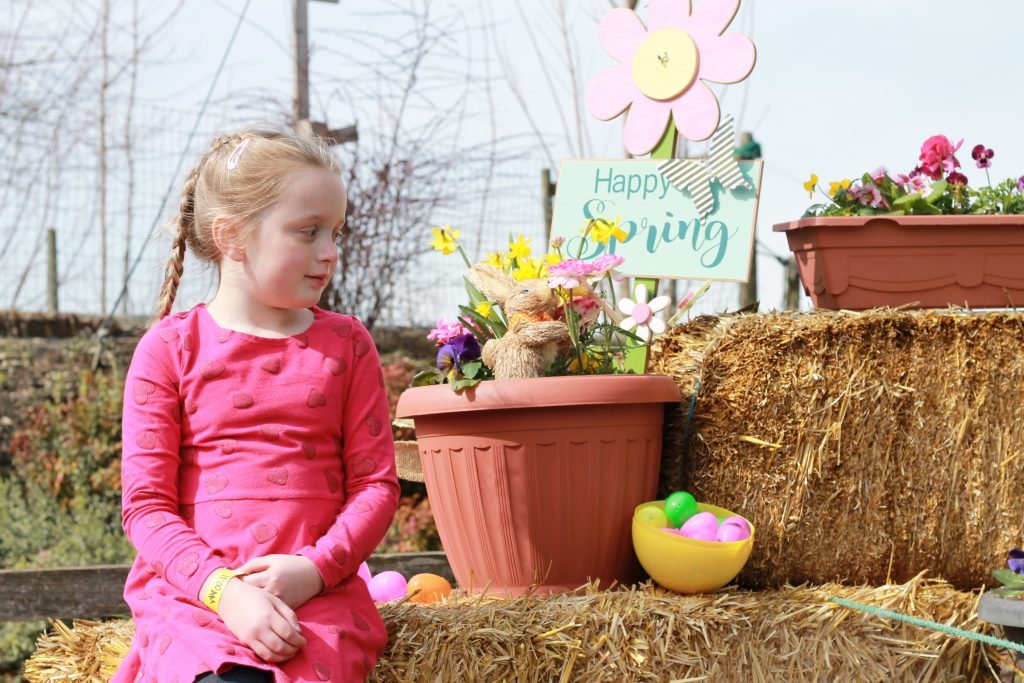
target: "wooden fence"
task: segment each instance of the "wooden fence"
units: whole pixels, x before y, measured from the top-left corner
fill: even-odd
[[[18,570],[0,570],[0,622],[56,618],[67,620],[74,619],[94,619],[128,614],[129,610],[122,596],[130,565],[108,565],[74,568]],[[454,578],[444,552],[375,554],[367,561],[373,574],[388,570],[398,571],[408,578],[419,573],[434,573],[445,577],[454,584]]]

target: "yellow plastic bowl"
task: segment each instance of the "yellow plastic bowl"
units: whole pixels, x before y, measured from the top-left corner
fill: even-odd
[[[741,541],[731,542],[715,542],[692,539],[667,532],[658,527],[646,525],[639,520],[639,514],[644,508],[656,506],[663,509],[664,501],[650,501],[635,508],[632,524],[632,537],[635,552],[645,571],[660,585],[674,591],[687,594],[710,592],[722,587],[738,575],[751,553],[755,530],[751,523],[751,536]],[[713,505],[698,503],[699,511],[710,511],[720,518],[731,516],[736,513]]]

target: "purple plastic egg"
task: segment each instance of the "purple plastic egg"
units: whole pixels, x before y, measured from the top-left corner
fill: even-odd
[[[406,594],[407,582],[406,577],[395,571],[384,571],[372,577],[368,583],[368,587],[370,595],[375,602],[388,602],[402,598]]]
[[[716,540],[722,542],[732,542],[745,540],[750,537],[749,529],[745,529],[736,524],[731,524],[723,523],[717,533]]]
[[[733,515],[728,517],[722,521],[722,525],[735,525],[745,529],[749,536],[751,530],[749,522],[741,516]]]
[[[369,585],[372,575],[370,570],[366,562],[362,562],[357,571],[357,576],[363,579],[366,584]]]
[[[683,535],[692,538],[700,538],[707,541],[705,537],[710,536],[710,540],[714,540],[718,529],[718,521],[715,515],[710,512],[700,512],[686,520],[680,529]]]

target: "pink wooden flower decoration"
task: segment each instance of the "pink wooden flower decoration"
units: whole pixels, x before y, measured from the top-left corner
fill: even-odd
[[[706,140],[717,130],[720,112],[717,98],[704,81],[719,83],[737,83],[746,78],[753,68],[756,55],[753,41],[738,33],[723,35],[738,10],[740,0],[704,0],[691,12],[691,0],[650,0],[647,28],[633,10],[617,8],[605,15],[598,28],[601,46],[620,63],[600,73],[588,85],[587,99],[589,110],[598,119],[611,120],[629,109],[624,130],[625,145],[631,154],[649,153],[663,137],[671,115],[680,133],[691,140]]]

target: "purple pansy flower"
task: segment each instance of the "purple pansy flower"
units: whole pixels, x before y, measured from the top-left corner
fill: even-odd
[[[966,186],[968,183],[968,178],[960,172],[954,171],[948,175],[946,180],[951,184],[956,185]]]
[[[1016,189],[1021,192],[1024,192],[1024,175],[1022,175],[1018,180],[1016,185]]]
[[[1008,567],[1017,574],[1024,574],[1024,550],[1018,548],[1014,548],[1009,551]]]
[[[481,355],[481,348],[473,334],[467,333],[453,338],[438,350],[436,362],[438,369],[446,374],[453,370],[461,372],[462,364],[480,359]]]
[[[976,162],[978,168],[986,169],[991,167],[991,160],[994,155],[994,150],[987,148],[983,145],[979,144],[972,149],[972,157]]]

